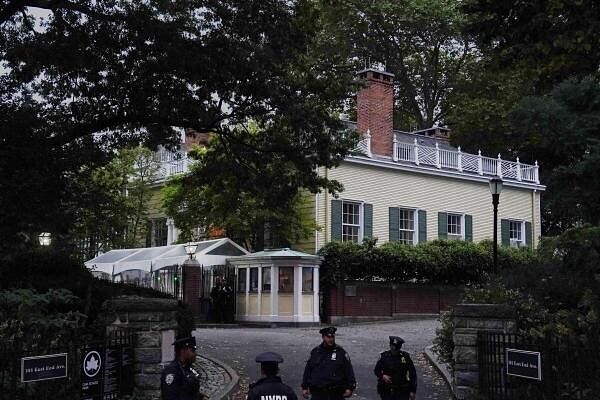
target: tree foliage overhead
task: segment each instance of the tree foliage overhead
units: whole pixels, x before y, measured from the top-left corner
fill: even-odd
[[[175,127],[192,128],[200,132],[213,132],[218,138],[232,168],[242,172],[249,151],[256,160],[262,156],[284,160],[299,173],[273,175],[273,187],[300,184],[315,192],[324,187],[333,192],[339,186],[321,179],[316,175],[315,166],[335,166],[353,145],[354,137],[342,129],[333,112],[346,98],[353,71],[339,67],[339,58],[319,56],[317,41],[321,36],[318,12],[309,1],[282,1],[184,0],[178,2],[118,0],[60,2],[32,0],[28,1],[0,1],[0,102],[12,113],[6,114],[8,130],[13,131],[16,115],[27,112],[26,127],[35,148],[43,148],[46,160],[65,156],[70,164],[57,166],[51,173],[64,179],[53,187],[45,187],[43,182],[34,182],[38,166],[20,166],[28,179],[18,182],[3,179],[3,186],[43,186],[55,210],[61,210],[63,202],[76,201],[77,195],[59,190],[70,181],[65,176],[76,172],[81,166],[98,159],[102,152],[79,151],[84,144],[105,150],[111,147],[140,142],[153,145],[179,139]],[[28,210],[14,211],[24,220],[19,229],[2,233],[13,241],[18,231],[34,233],[40,224],[38,216]],[[243,126],[250,119],[257,121],[263,129],[260,138],[249,137]],[[3,149],[20,147],[18,135],[14,134],[1,142]],[[8,156],[0,175],[6,177],[7,167],[18,163],[18,157],[5,151]],[[48,219],[48,230],[57,231],[62,212]],[[13,199],[5,199],[7,203],[19,204]],[[61,219],[68,225],[71,217]]]
[[[402,129],[427,128],[444,122],[448,110],[447,98],[466,64],[474,62],[473,47],[460,32],[464,18],[456,2],[449,0],[409,0],[405,1],[385,0],[368,1],[350,0],[339,2],[322,0],[321,5],[328,18],[324,21],[332,39],[355,63],[357,69],[376,63],[384,64],[387,71],[395,74],[396,110],[396,125]]]

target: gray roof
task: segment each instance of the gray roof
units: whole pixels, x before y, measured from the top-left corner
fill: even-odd
[[[241,263],[249,261],[272,260],[287,260],[291,261],[295,260],[302,261],[308,261],[317,264],[320,262],[320,256],[297,251],[287,248],[281,248],[279,249],[269,249],[237,257],[230,257],[227,261],[234,263]]]

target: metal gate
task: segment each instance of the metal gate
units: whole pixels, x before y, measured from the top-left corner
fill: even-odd
[[[119,329],[111,331],[103,339],[74,341],[64,346],[38,346],[31,350],[24,342],[14,341],[0,342],[0,399],[21,400],[31,399],[40,400],[69,399],[120,399],[125,395],[130,395],[133,391],[134,374],[133,355],[134,334],[132,330]],[[22,376],[27,359],[59,354],[66,359],[65,377],[52,379],[23,381]],[[96,369],[86,377],[85,362],[90,353],[89,360],[93,362]]]
[[[539,340],[534,340],[517,335],[492,332],[479,331],[478,339],[479,388],[482,395],[489,400],[595,400],[600,399],[600,348],[597,342],[581,344],[571,343],[565,340],[547,337]],[[541,381],[509,375],[506,367],[507,348],[537,352],[541,353]]]

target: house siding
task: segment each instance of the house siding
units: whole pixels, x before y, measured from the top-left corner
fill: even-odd
[[[337,180],[343,184],[345,190],[338,196],[343,199],[358,200],[373,204],[373,236],[379,238],[379,244],[389,241],[389,207],[405,206],[418,208],[427,211],[427,240],[434,240],[438,238],[438,221],[436,217],[438,212],[454,212],[472,215],[472,233],[474,242],[493,238],[493,209],[488,183],[472,181],[456,178],[421,174],[347,162],[343,162],[338,168],[326,172],[328,178]],[[534,246],[538,244],[541,227],[539,218],[540,214],[540,193],[528,188],[509,187],[505,185],[500,197],[498,219],[520,219],[532,222]],[[317,196],[317,224],[324,228],[316,234],[316,248],[322,247],[331,238],[330,213],[329,202],[333,197],[325,192]],[[500,224],[498,224],[498,235],[500,235]]]

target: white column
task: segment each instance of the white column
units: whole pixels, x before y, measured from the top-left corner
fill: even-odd
[[[539,178],[539,168],[537,160],[535,161],[534,170],[534,178],[536,183],[538,184],[540,183]]]
[[[500,153],[498,154],[497,163],[497,176],[501,178],[502,178],[502,162]]]
[[[517,168],[516,172],[516,176],[518,181],[522,181],[522,174],[520,161],[518,156],[517,158],[516,161],[516,168]]]
[[[368,128],[367,131],[365,135],[366,143],[367,156],[370,157],[372,157],[371,148],[371,136],[370,131]]]
[[[294,284],[293,303],[294,301],[293,320],[296,321],[300,321],[302,314],[302,267],[297,265],[294,268]]]
[[[315,266],[313,269],[313,290],[314,288],[313,295],[313,322],[320,322],[319,303],[319,289],[320,291],[319,282],[319,267]]]
[[[258,297],[257,301],[258,305],[258,314],[259,318],[262,314],[261,315],[262,305],[262,263],[258,268],[258,280],[257,297]]]
[[[435,161],[436,159],[436,166],[439,170],[441,168],[440,155],[440,151],[438,143],[436,141],[435,145],[436,153]]]
[[[462,155],[461,148],[462,147],[458,146],[458,157],[457,155],[458,160],[457,161],[458,165],[457,167],[460,172],[464,171],[463,170],[462,163]]]
[[[478,158],[477,162],[478,168],[478,173],[479,175],[483,175],[482,159],[481,150],[478,150]]]
[[[415,137],[414,142],[414,161],[416,165],[419,165],[419,147],[417,139]]]
[[[245,316],[248,317],[249,313],[249,300],[250,272],[250,265],[247,265],[245,269],[246,275],[246,283],[245,300],[246,304],[245,311]]]
[[[393,157],[393,161],[397,162],[399,158],[398,153],[397,138],[395,134],[393,134],[393,153],[392,151]]]
[[[279,315],[278,312],[278,268],[274,264],[271,268],[271,314],[273,321]]]
[[[171,245],[172,242],[173,244],[173,234],[174,226],[173,219],[169,218],[166,220],[167,234],[167,245]]]

